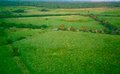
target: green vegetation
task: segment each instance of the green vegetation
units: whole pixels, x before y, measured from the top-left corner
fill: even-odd
[[[105,17],[101,16],[97,18],[101,18],[99,19],[104,20],[110,23],[115,26],[120,28],[120,20],[119,22],[120,18],[120,17],[114,17],[110,16],[112,17],[108,16],[103,16]]]
[[[19,2],[15,1],[17,2],[7,1],[6,2],[4,1],[2,2],[0,2],[0,6],[32,6],[41,7],[52,8],[56,9],[57,8],[89,8],[104,7],[120,7],[120,3],[119,5],[120,2],[33,2],[25,1],[27,2],[23,1],[25,2]]]
[[[24,13],[26,11],[19,9],[12,12],[16,13]]]
[[[36,74],[40,73],[41,74],[59,74],[63,73],[68,74],[70,73],[75,74],[81,73],[85,74],[92,73],[98,74],[99,73],[119,73],[119,69],[118,71],[119,65],[118,67],[119,61],[119,43],[120,37],[118,36],[113,36],[107,35],[87,33],[80,32],[74,33],[76,32],[64,32],[58,31],[60,32],[55,32],[51,31],[53,32],[48,32],[41,35],[42,34],[38,34],[31,38],[26,39],[19,42],[15,42],[14,45],[14,46],[18,47],[21,51],[22,56],[24,60],[29,66]]]
[[[105,28],[98,23],[92,19],[88,17],[78,16],[53,16],[51,17],[38,17],[24,18],[12,18],[4,19],[0,19],[0,21],[4,22],[7,21],[8,23],[12,23],[21,24],[20,26],[25,26],[25,24],[33,24],[33,27],[35,25],[39,26],[43,25],[50,26],[52,28],[56,28],[60,25],[63,24],[67,27],[65,28],[70,28],[68,27],[73,26],[78,29],[81,29],[81,27],[85,26],[86,28],[91,29],[91,28],[96,29],[101,29]]]
[[[0,10],[0,44],[0,73],[3,74],[58,74],[119,74],[120,72],[120,62],[119,64],[120,56],[120,49],[119,51],[120,45],[120,25],[119,18],[120,14],[119,13],[120,9],[118,8],[105,8],[108,7],[113,7],[120,6],[116,3],[112,3],[106,4],[102,3],[94,5],[94,3],[87,3],[83,6],[82,6],[78,3],[74,3],[71,5],[69,5],[73,3],[67,3],[61,5],[61,3],[55,4],[44,3],[42,4],[38,2],[39,3],[20,3],[21,6],[17,6],[17,3],[12,4],[10,1],[6,7],[3,5],[7,3],[0,4],[1,5]],[[98,7],[102,5],[104,5],[107,7],[97,8],[80,8],[83,7]],[[57,9],[57,8],[61,8],[62,9]]]

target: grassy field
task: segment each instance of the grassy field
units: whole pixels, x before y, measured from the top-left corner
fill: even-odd
[[[104,20],[110,23],[115,26],[120,28],[120,21],[119,23],[120,17],[114,17],[110,16],[112,17],[108,16],[101,16],[97,18],[100,18],[98,19]]]
[[[14,12],[14,13],[11,14],[18,15],[29,15],[44,14],[110,14],[119,15],[120,10],[118,6],[118,8],[109,8],[105,7],[95,8],[73,8],[69,9],[71,8],[67,9],[68,8],[64,9],[60,8],[62,9],[53,9],[42,7],[27,6],[12,6],[8,7],[0,7],[0,12]],[[24,10],[24,12],[21,12],[17,13],[13,11],[17,11],[18,10]]]
[[[51,31],[53,32],[48,32],[41,35],[42,34],[38,34],[31,38],[26,39],[19,42],[15,42],[14,45],[14,46],[18,47],[21,51],[22,56],[24,60],[31,69],[37,74],[62,74],[60,73],[67,74],[91,74],[95,73],[96,74],[115,73],[119,73],[119,51],[119,43],[120,37],[118,36],[114,36],[97,34],[97,35],[95,34],[79,32],[75,33],[76,32],[55,32]],[[114,44],[114,48],[113,46]]]
[[[22,24],[31,24],[40,26],[41,25],[46,25],[52,28],[56,28],[63,24],[64,26],[65,24],[66,28],[69,28],[70,26],[74,26],[74,27],[79,29],[84,26],[85,27],[89,29],[91,28],[98,29],[103,29],[104,27],[97,22],[92,19],[88,17],[78,16],[70,15],[72,16],[59,16],[45,17],[37,17],[23,18],[12,18],[4,19],[0,19],[1,22],[3,22],[7,21],[7,23],[11,23]]]
[[[114,26],[118,28],[120,28],[120,24],[119,19],[120,19],[119,14],[120,9],[118,8],[85,8],[77,9],[79,8],[73,9],[47,9],[42,7],[26,6],[13,6],[9,7],[0,7],[0,16],[8,16],[8,18],[4,18],[0,18],[0,73],[3,74],[18,74],[16,73],[23,74],[119,74],[120,72],[120,35],[118,34],[105,33],[97,32],[94,33],[90,31],[81,31],[82,28],[89,30],[93,29],[98,31],[101,30],[108,29],[99,22],[93,19],[88,16],[76,15],[55,16],[33,17],[19,17],[19,16],[26,15],[57,14],[89,14],[87,15],[93,14],[97,16],[98,19],[109,22],[110,23]],[[9,18],[10,16],[3,12],[10,12],[12,17],[13,16],[15,16],[20,15],[16,18],[14,17]],[[68,30],[58,30],[61,26],[67,29],[68,29],[72,27],[72,29]],[[40,28],[40,26],[48,26],[45,28]],[[18,11],[22,11],[19,14]],[[95,14],[99,14],[99,16],[98,16]],[[105,15],[110,15],[108,16],[103,16]],[[117,15],[115,16],[110,16],[112,15]],[[13,24],[15,26],[10,26]]]

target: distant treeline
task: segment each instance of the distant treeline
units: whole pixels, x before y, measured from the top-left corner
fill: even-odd
[[[0,6],[35,6],[39,7],[54,8],[88,8],[103,7],[120,7],[120,2],[23,2],[15,1],[17,2],[7,1],[2,1],[4,2],[0,2]]]

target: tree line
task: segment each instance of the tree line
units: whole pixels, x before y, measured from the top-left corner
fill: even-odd
[[[54,8],[88,8],[103,7],[120,7],[120,2],[28,2],[27,1],[25,2],[26,1],[22,2],[14,1],[16,2],[8,1],[2,1],[4,2],[0,2],[0,6],[35,6],[39,7]]]

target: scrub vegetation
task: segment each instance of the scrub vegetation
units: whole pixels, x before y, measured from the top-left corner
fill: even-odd
[[[48,2],[47,4],[43,2],[43,6],[41,3],[31,2],[32,3],[27,2],[23,3],[21,2],[19,6],[17,2],[14,3],[10,2],[4,2],[1,4],[0,2],[0,73],[3,74],[120,74],[120,20],[120,13],[119,2],[117,3],[101,3],[94,5],[93,4],[95,3],[86,3],[83,7],[82,5],[78,5],[78,3],[74,3],[77,5],[71,5],[71,3],[67,3],[63,4],[59,3],[55,6],[52,4]],[[105,5],[102,8],[101,5]]]

